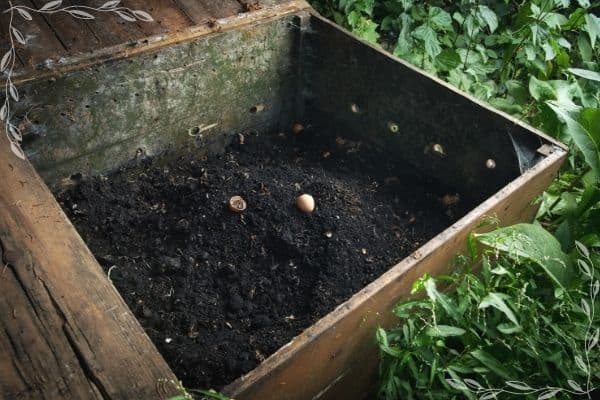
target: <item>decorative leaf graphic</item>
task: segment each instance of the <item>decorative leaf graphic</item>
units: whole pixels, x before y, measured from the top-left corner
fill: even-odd
[[[62,4],[62,0],[54,0],[47,3],[41,8],[40,7],[39,11],[50,11],[58,9],[61,5]]]
[[[81,19],[95,19],[95,17],[89,13],[81,10],[75,10],[69,10],[68,13],[74,17]]]
[[[132,10],[133,14],[139,19],[143,21],[150,22],[154,21],[150,14],[142,10]]]
[[[24,9],[17,7],[16,9],[17,11],[21,16],[23,18],[26,20],[31,21],[32,19],[32,17],[28,11]]]
[[[25,39],[21,32],[17,29],[15,27],[11,27],[11,31],[13,35],[14,38],[20,43],[24,45],[26,45],[27,44]]]
[[[119,16],[125,20],[130,22],[134,22],[136,21],[135,17],[131,14],[127,13],[123,11],[116,11],[116,12]]]
[[[0,72],[4,72],[8,66],[12,58],[12,51],[10,50],[5,53],[0,62]]]
[[[10,144],[11,149],[14,154],[21,159],[25,160],[25,155],[20,146],[15,143],[11,141]]]
[[[99,10],[104,10],[114,8],[119,4],[121,0],[112,0],[105,3],[101,6],[100,5]]]
[[[18,92],[16,88],[12,82],[10,82],[9,89],[10,94],[14,101],[18,102],[19,101],[19,97]]]

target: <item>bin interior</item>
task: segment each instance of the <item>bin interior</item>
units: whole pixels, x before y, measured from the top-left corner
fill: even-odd
[[[27,115],[24,144],[27,154],[49,186],[60,192],[82,178],[109,174],[130,161],[159,156],[174,160],[183,155],[212,156],[222,153],[242,133],[249,132],[270,135],[290,131],[295,123],[302,124],[306,132],[361,141],[391,160],[399,160],[419,173],[462,194],[474,207],[545,157],[547,150],[537,151],[551,144],[531,130],[461,94],[444,84],[360,41],[320,17],[306,11],[230,29],[127,59],[109,61],[94,67],[61,75],[52,80],[27,83],[21,89],[24,98],[16,114]]]

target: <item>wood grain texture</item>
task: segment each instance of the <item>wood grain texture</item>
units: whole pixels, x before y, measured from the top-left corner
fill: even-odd
[[[33,74],[40,65],[48,64],[45,68],[51,68],[51,64],[66,58],[99,51],[116,46],[126,46],[154,35],[165,34],[176,34],[191,27],[205,24],[216,19],[231,18],[249,10],[244,6],[245,2],[233,0],[123,0],[122,5],[134,9],[139,9],[149,12],[154,18],[155,22],[126,22],[113,14],[105,13],[94,13],[96,20],[80,20],[63,13],[42,16],[32,13],[33,21],[25,21],[16,16],[17,25],[29,40],[26,46],[18,45],[19,61],[16,66],[15,73],[20,75],[26,73]],[[298,3],[298,0],[263,0],[259,2],[261,9],[280,8],[293,3]],[[7,15],[1,14],[0,19],[0,50],[8,47],[8,38],[6,34],[8,25]],[[63,0],[63,6],[78,5],[100,6],[104,2],[97,0]],[[45,4],[47,0],[14,0],[13,3],[39,8]]]
[[[66,54],[56,54],[52,57],[57,59],[68,54],[69,55],[81,54],[103,45],[103,44],[93,33],[90,29],[85,20],[77,19],[63,12],[49,15],[43,15],[43,18],[48,26],[58,38],[66,50]],[[30,0],[36,8],[40,8],[47,2],[43,0]],[[62,7],[69,7],[78,3],[68,0],[63,0]]]
[[[146,23],[142,22],[138,23],[141,30],[148,36],[166,33],[174,33],[179,32],[188,27],[191,26],[191,22],[182,11],[174,2],[174,0],[155,0],[151,1],[141,0],[124,0],[123,5],[132,9],[141,9],[147,11],[154,19],[156,23]]]
[[[174,386],[160,386],[159,379],[175,379],[171,371],[83,242],[29,162],[17,159],[10,150],[2,127],[0,133],[0,252],[3,267],[0,276],[0,394],[1,399],[160,399],[174,394]]]
[[[146,36],[137,20],[136,22],[127,21],[113,13],[91,12],[96,18],[87,20],[78,20],[79,24],[86,24],[88,28],[97,40],[100,46],[111,46],[135,41]],[[82,6],[97,7],[99,4],[97,0],[78,0],[72,4],[76,4]],[[156,24],[151,22],[146,22],[149,24]]]

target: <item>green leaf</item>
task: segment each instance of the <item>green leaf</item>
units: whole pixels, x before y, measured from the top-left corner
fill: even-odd
[[[481,4],[478,8],[478,15],[487,25],[492,34],[498,27],[498,19],[496,13],[489,8],[490,7]]]
[[[445,71],[449,71],[457,67],[461,64],[461,59],[459,55],[456,50],[452,49],[444,49],[435,59],[435,63],[439,70]]]
[[[489,307],[493,307],[500,311],[512,322],[517,326],[520,325],[514,313],[503,300],[511,298],[507,295],[502,293],[490,292],[480,303],[478,307],[480,309],[484,309]]]
[[[413,33],[414,37],[423,41],[426,53],[433,59],[439,54],[441,53],[441,49],[437,35],[433,28],[428,25],[424,24],[418,27]]]
[[[585,17],[586,24],[585,29],[588,34],[590,38],[591,47],[594,48],[596,40],[600,35],[600,18],[599,18],[592,14],[586,14]]]
[[[394,50],[394,55],[399,56],[403,56],[408,54],[412,51],[413,47],[413,40],[411,36],[411,29],[412,19],[408,14],[404,13],[400,15],[400,25],[401,27],[396,46]]]
[[[483,244],[506,254],[513,259],[518,260],[526,259],[540,266],[546,273],[559,287],[563,288],[569,281],[572,273],[570,268],[571,264],[570,260],[566,254],[562,251],[560,244],[554,236],[540,226],[531,224],[518,224],[509,227],[503,228],[487,233],[475,235],[478,241]]]
[[[441,30],[448,31],[453,31],[452,23],[452,19],[449,13],[438,7],[429,7],[429,20],[433,23],[435,27]]]
[[[519,114],[524,110],[520,105],[515,103],[515,102],[505,98],[493,98],[488,101],[492,106],[500,110],[510,114]]]
[[[425,287],[428,297],[433,301],[441,305],[441,306],[446,312],[450,316],[455,320],[459,320],[460,316],[457,309],[455,305],[450,298],[446,295],[439,292],[436,287],[435,280],[432,278],[430,278],[425,281]]]
[[[467,332],[463,329],[458,327],[446,325],[437,325],[428,328],[426,332],[427,335],[433,337],[439,337],[460,336]]]
[[[532,75],[529,82],[529,91],[532,97],[537,101],[542,101],[552,99],[556,99],[556,92],[554,88],[547,81],[543,81],[539,80]]]
[[[502,378],[510,381],[512,377],[499,361],[491,355],[483,350],[479,349],[470,353],[473,357],[489,369]]]
[[[575,144],[583,154],[585,160],[590,167],[595,172],[597,176],[600,176],[600,152],[599,139],[590,129],[594,129],[590,126],[588,130],[577,121],[570,116],[568,112],[552,102],[546,102],[548,104],[560,119],[561,119],[566,123],[568,133]]]
[[[600,82],[600,73],[598,72],[584,69],[576,68],[570,68],[567,70],[573,74],[586,79]]]

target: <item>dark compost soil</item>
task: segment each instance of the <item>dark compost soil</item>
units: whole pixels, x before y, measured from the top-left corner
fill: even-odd
[[[297,136],[290,134],[259,135],[247,133],[230,144],[224,154],[205,157],[181,156],[168,162],[161,158],[134,163],[109,176],[80,180],[57,196],[60,203],[149,335],[186,387],[221,387],[254,368],[261,361],[442,230],[463,214],[468,202],[464,200],[450,207],[441,199],[451,191],[403,164],[362,143],[333,136],[320,136],[306,132]],[[314,214],[303,214],[295,206],[295,197],[302,193],[312,193],[317,205]],[[233,214],[225,204],[235,194],[247,200],[248,208],[241,214]]]

